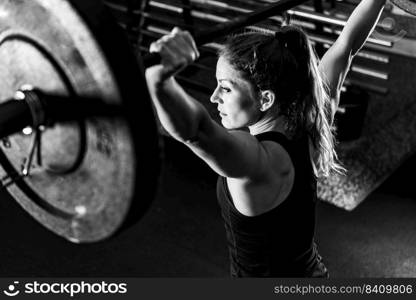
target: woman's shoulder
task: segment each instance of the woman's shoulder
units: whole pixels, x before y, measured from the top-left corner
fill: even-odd
[[[264,149],[267,156],[268,164],[270,170],[273,176],[284,177],[288,174],[294,171],[292,152],[292,144],[290,140],[283,136],[277,134],[274,138],[260,139],[259,142]]]
[[[241,179],[227,178],[228,187],[235,206],[238,211],[244,215],[249,216],[255,216],[269,211],[277,206],[287,198],[292,189],[294,183],[295,171],[290,155],[281,144],[268,139],[259,141],[265,155],[265,167],[262,176],[250,179]]]

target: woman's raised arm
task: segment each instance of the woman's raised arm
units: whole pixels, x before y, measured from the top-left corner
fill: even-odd
[[[354,55],[360,50],[373,30],[379,19],[385,4],[387,0],[362,0],[352,13],[340,35],[333,45],[330,47],[321,60],[319,67],[329,83],[330,94],[333,99],[333,117],[338,107],[340,91]]]

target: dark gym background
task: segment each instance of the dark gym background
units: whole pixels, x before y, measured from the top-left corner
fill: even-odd
[[[4,190],[0,192],[0,276],[5,277],[76,277],[80,276],[101,277],[228,277],[228,261],[224,230],[215,195],[215,174],[186,148],[168,137],[164,137],[165,149],[165,160],[158,194],[150,210],[140,222],[108,241],[89,245],[78,245],[72,244],[46,230],[29,216]],[[416,156],[411,156],[396,172],[355,209],[349,212],[324,202],[319,202],[316,238],[321,253],[330,271],[331,277],[416,277],[416,192],[414,188],[413,172],[416,166]],[[202,5],[200,1],[144,1],[112,0],[106,2],[130,38],[134,49],[145,52],[150,41],[158,36],[157,28],[169,27],[168,22],[190,29],[205,26],[224,16],[231,17],[240,14],[238,10],[252,8],[271,1],[243,1],[235,0],[223,1],[233,8],[223,9]],[[205,101],[211,89],[214,57],[212,49],[204,48],[205,59],[182,74],[180,79],[190,92]],[[395,88],[396,93],[409,85],[410,75],[403,73],[399,79],[403,86],[391,87],[386,83],[365,73],[355,72],[348,79],[348,84],[369,94],[369,101],[382,101],[390,91],[385,90]],[[320,13],[325,9],[337,9],[341,12],[350,12],[359,1],[322,1],[315,0],[306,5],[314,11]],[[407,15],[398,14],[396,20],[397,24],[415,24],[415,19]],[[392,63],[383,72],[393,72],[401,67]],[[346,138],[358,138],[360,133],[345,131]],[[183,8],[180,18],[175,19],[175,13],[172,7]],[[404,56],[407,63],[415,63],[415,57]],[[317,51],[324,51],[323,46],[317,43]],[[189,8],[194,9],[201,14],[191,14]],[[360,57],[363,66],[370,64]],[[409,39],[414,39],[413,33],[408,31]],[[141,40],[136,39],[141,32]],[[188,73],[197,74],[190,77]],[[317,26],[316,30],[323,30]]]

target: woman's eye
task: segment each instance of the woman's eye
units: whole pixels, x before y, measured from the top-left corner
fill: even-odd
[[[231,91],[232,90],[226,87],[220,86],[220,89],[225,92],[227,93]]]

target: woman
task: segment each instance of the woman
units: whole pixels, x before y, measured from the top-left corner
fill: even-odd
[[[316,186],[317,178],[344,171],[337,161],[331,124],[338,105],[340,90],[352,59],[364,43],[380,16],[385,0],[363,0],[357,7],[337,40],[324,56],[319,65],[305,32],[292,26],[284,26],[275,34],[252,32],[231,36],[220,52],[216,72],[218,85],[211,97],[211,102],[217,105],[223,127],[214,122],[202,105],[187,94],[174,79],[174,75],[200,56],[191,35],[177,28],[151,45],[150,52],[159,52],[162,58],[161,64],[146,69],[146,77],[156,112],[164,128],[172,137],[186,145],[219,175],[217,187],[218,198],[226,228],[231,264],[231,275],[238,277],[328,277],[328,272],[317,251],[314,241]],[[245,131],[240,128],[248,128],[249,132]]]

